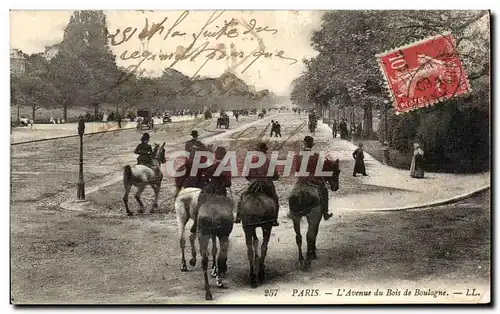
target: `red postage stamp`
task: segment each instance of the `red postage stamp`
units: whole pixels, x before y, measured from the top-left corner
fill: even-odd
[[[444,34],[425,39],[407,46],[401,47],[391,51],[376,55],[380,66],[388,85],[394,104],[397,113],[407,112],[416,109],[433,105],[441,101],[470,92],[470,86],[466,75],[464,71],[451,34]]]

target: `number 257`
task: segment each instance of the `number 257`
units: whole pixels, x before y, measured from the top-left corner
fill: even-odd
[[[277,296],[278,292],[278,289],[265,289],[265,297],[270,297]]]

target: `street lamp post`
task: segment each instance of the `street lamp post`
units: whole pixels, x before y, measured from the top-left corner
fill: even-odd
[[[386,100],[384,100],[384,121],[384,129],[385,127],[384,134],[384,142],[388,141],[388,118],[387,120],[388,106],[389,102],[386,98]]]
[[[85,129],[85,123],[83,119],[83,117],[80,117],[78,124],[78,133],[80,140],[80,147],[79,174],[79,178],[77,190],[77,197],[79,201],[84,201],[85,199],[85,188],[83,174],[83,137]]]

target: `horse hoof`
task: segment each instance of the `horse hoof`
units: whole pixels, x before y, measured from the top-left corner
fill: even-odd
[[[217,282],[216,285],[218,288],[224,288],[224,284],[221,282]]]
[[[265,273],[266,272],[262,271],[260,273],[259,271],[258,278],[258,279],[260,283],[264,282],[265,278]]]
[[[311,261],[309,260],[305,260],[303,268],[303,270],[309,270],[311,267]]]
[[[186,265],[182,265],[181,268],[181,272],[187,272],[188,270],[187,266]]]
[[[304,267],[304,262],[303,260],[299,260],[297,263],[297,267],[300,269],[303,269]]]
[[[190,259],[189,263],[193,268],[196,264],[196,259],[192,258],[193,259]]]
[[[205,298],[205,300],[213,300],[213,297],[211,293],[207,292]]]

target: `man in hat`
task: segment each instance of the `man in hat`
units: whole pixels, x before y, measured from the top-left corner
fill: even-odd
[[[334,215],[328,212],[328,190],[323,179],[315,174],[317,165],[320,161],[320,157],[318,153],[314,153],[313,155],[309,157],[306,169],[308,175],[304,176],[299,176],[298,182],[306,183],[318,186],[321,200],[321,205],[324,219],[327,220]],[[304,147],[304,151],[312,151],[312,147],[314,146],[314,140],[312,136],[305,136],[303,140]],[[298,156],[298,160],[295,164],[295,171],[299,173],[302,162],[302,156]]]
[[[279,200],[273,181],[278,180],[279,176],[278,172],[276,170],[272,176],[268,176],[268,170],[270,166],[270,158],[266,156],[266,160],[262,166],[255,168],[250,169],[248,176],[246,178],[250,183],[259,182],[263,192],[268,196],[274,200],[275,204],[276,217],[273,219],[272,224],[274,226],[279,226],[279,223],[277,221],[279,213]],[[257,146],[257,151],[267,154],[268,149],[266,142],[260,142]],[[238,224],[241,220],[240,217],[240,209],[238,205],[236,220],[234,221]],[[252,159],[252,163],[257,163],[259,157],[255,156]],[[248,189],[245,193],[252,193]]]
[[[136,148],[134,152],[134,153],[139,155],[137,159],[137,164],[140,164],[150,166],[152,165],[152,149],[151,145],[148,144],[150,137],[149,133],[144,133],[141,138],[141,142]]]
[[[197,172],[193,174],[191,172],[193,165],[195,155],[196,151],[208,151],[207,147],[201,142],[198,139],[198,133],[196,130],[192,130],[190,134],[193,138],[185,143],[185,151],[189,152],[189,156],[184,163],[178,169],[177,167],[177,172],[181,172],[185,170],[184,176],[179,176],[175,178],[175,185],[176,187],[175,198],[182,188],[194,187],[197,188],[203,188],[205,185],[205,181],[203,175],[204,169],[202,168],[197,170]],[[207,157],[202,157],[200,161],[202,163],[207,161]]]
[[[194,130],[192,130],[190,134],[192,138],[192,139],[186,142],[185,147],[185,151],[191,153],[191,151],[202,151],[207,150],[206,146],[200,141],[198,139],[198,135],[199,137],[198,131]]]

